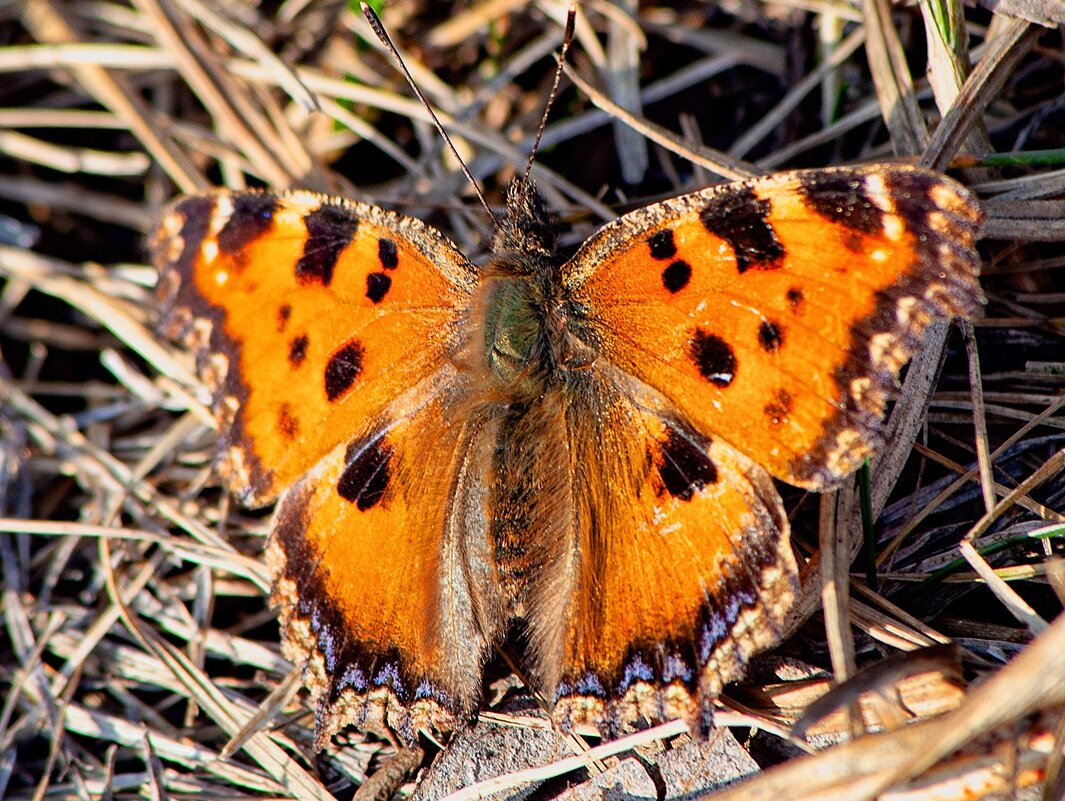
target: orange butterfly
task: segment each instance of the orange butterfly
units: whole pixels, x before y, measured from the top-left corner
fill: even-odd
[[[287,656],[306,663],[306,681],[318,699],[318,744],[345,724],[384,721],[412,741],[419,729],[446,732],[473,717],[480,703],[482,666],[491,649],[517,627],[526,642],[528,680],[552,702],[559,723],[591,722],[610,735],[643,720],[683,719],[700,729],[724,684],[739,677],[753,652],[775,644],[798,586],[787,521],[772,477],[813,491],[834,487],[879,446],[885,401],[932,318],[976,314],[981,304],[975,241],[982,213],[965,189],[940,174],[897,164],[794,172],[710,188],[640,209],[602,228],[568,260],[560,259],[540,196],[525,178],[512,184],[487,263],[477,267],[434,228],[374,206],[302,192],[222,192],[185,198],[170,209],[153,241],[165,333],[199,346],[203,376],[216,391],[224,474],[243,502],[260,507],[280,497],[269,549]]]

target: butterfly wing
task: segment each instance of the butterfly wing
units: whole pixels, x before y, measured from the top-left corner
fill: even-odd
[[[640,720],[686,719],[695,731],[705,726],[710,703],[728,682],[739,677],[751,654],[779,641],[784,617],[795,596],[797,571],[788,540],[788,523],[769,474],[726,443],[700,434],[662,396],[603,362],[581,372],[560,407],[570,463],[568,492],[554,492],[556,502],[567,502],[570,547],[555,552],[570,555],[567,569],[541,574],[530,588],[529,621],[538,680],[555,701],[555,718],[564,723],[593,723],[612,735]]]
[[[199,348],[201,373],[215,393],[224,473],[232,490],[248,505],[267,504],[368,419],[394,400],[398,388],[417,388],[458,348],[475,278],[474,269],[450,242],[422,223],[374,207],[307,193],[219,193],[188,197],[171,206],[153,242],[154,260],[161,273],[157,292],[165,315],[161,327],[171,338],[182,338]]]
[[[459,566],[479,557],[460,535],[483,528],[484,510],[460,501],[479,497],[467,462],[473,453],[457,407],[468,390],[451,359],[462,346],[475,278],[473,266],[443,237],[419,222],[372,207],[300,192],[282,194],[249,192],[192,196],[172,205],[154,240],[164,332],[198,346],[200,372],[214,391],[226,483],[249,504],[263,504],[281,495],[268,554],[276,578],[273,600],[281,609],[286,654],[307,665],[308,684],[319,700],[318,744],[348,721],[386,720],[411,741],[417,728],[451,729],[456,715],[469,714],[479,696],[480,660],[486,637],[475,618],[481,585]]]
[[[570,567],[547,584],[533,585],[530,623],[540,679],[555,694],[558,717],[624,728],[639,719],[683,718],[698,726],[723,684],[738,677],[751,653],[776,642],[797,586],[787,522],[770,475],[813,490],[833,486],[877,447],[887,394],[932,317],[976,312],[980,303],[974,242],[981,213],[964,189],[938,174],[912,168],[879,166],[791,173],[706,190],[636,211],[599,231],[562,268],[569,332],[579,341],[566,349],[582,359],[565,390],[567,444],[573,481],[570,490]]]
[[[480,696],[482,658],[504,621],[490,612],[495,594],[488,574],[479,574],[468,566],[491,564],[486,544],[483,476],[475,468],[483,459],[473,415],[456,414],[455,398],[464,394],[461,378],[444,370],[438,393],[409,416],[367,425],[305,475],[282,499],[267,556],[277,577],[274,599],[281,611],[286,656],[307,666],[306,682],[319,703],[315,737],[321,747],[342,725],[386,722],[411,743],[419,730],[445,732],[473,714]]]
[[[878,166],[793,172],[716,187],[660,203],[618,219],[593,236],[563,268],[565,287],[580,316],[573,329],[599,349],[600,357],[665,394],[700,432],[724,441],[787,482],[810,489],[829,488],[855,469],[881,443],[880,425],[888,395],[904,362],[914,353],[929,322],[935,317],[976,314],[980,303],[974,243],[982,213],[963,187],[937,173],[904,166]]]

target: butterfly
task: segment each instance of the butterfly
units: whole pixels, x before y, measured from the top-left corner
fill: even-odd
[[[215,392],[221,470],[231,489],[250,507],[278,502],[267,552],[287,656],[302,664],[316,703],[319,746],[344,725],[386,724],[412,742],[420,730],[442,734],[467,724],[478,712],[485,659],[508,636],[523,644],[527,681],[549,701],[559,725],[592,724],[610,736],[646,722],[683,718],[695,731],[707,727],[714,700],[756,652],[776,644],[799,586],[787,519],[773,479],[817,492],[835,487],[883,444],[882,417],[900,371],[934,318],[979,313],[978,203],[962,186],[941,174],[898,163],[789,172],[709,188],[638,209],[601,228],[568,259],[560,257],[543,200],[529,179],[513,180],[485,262],[476,266],[436,229],[379,207],[300,191],[222,191],[183,198],[168,209],[153,239],[164,334],[198,349],[201,376]]]

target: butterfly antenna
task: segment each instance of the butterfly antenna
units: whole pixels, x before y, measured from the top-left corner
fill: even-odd
[[[398,50],[391,40],[380,19],[371,7],[367,3],[361,2],[361,9],[368,23],[383,45],[397,63],[417,97],[426,109],[433,123],[458,162],[464,175],[474,190],[480,202],[495,225],[499,222],[488,204],[476,180],[466,165],[430,104],[419,88]]]
[[[576,3],[569,5],[563,39],[558,58],[558,63],[551,91],[544,110],[530,154],[524,174],[523,180],[528,181],[531,171],[551,109],[557,97],[559,87],[567,52],[574,34],[576,13]]]

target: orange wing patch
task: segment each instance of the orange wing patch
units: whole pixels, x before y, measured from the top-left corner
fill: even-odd
[[[244,502],[255,506],[269,502],[352,432],[433,375],[460,344],[461,327],[475,280],[472,266],[446,239],[425,225],[373,207],[301,192],[282,194],[262,193],[200,195],[180,201],[169,210],[155,241],[156,261],[162,266],[158,292],[165,316],[162,328],[173,338],[186,338],[202,349],[201,370],[216,393],[224,473]]]
[[[721,437],[782,480],[811,489],[825,489],[852,471],[881,443],[880,422],[898,371],[918,346],[923,331],[934,316],[975,314],[980,307],[972,252],[981,214],[964,189],[937,173],[901,166],[880,165],[785,174],[713,188],[639,210],[604,228],[562,269],[569,294],[588,317],[585,335],[599,345],[602,357],[661,391],[702,431]]]

